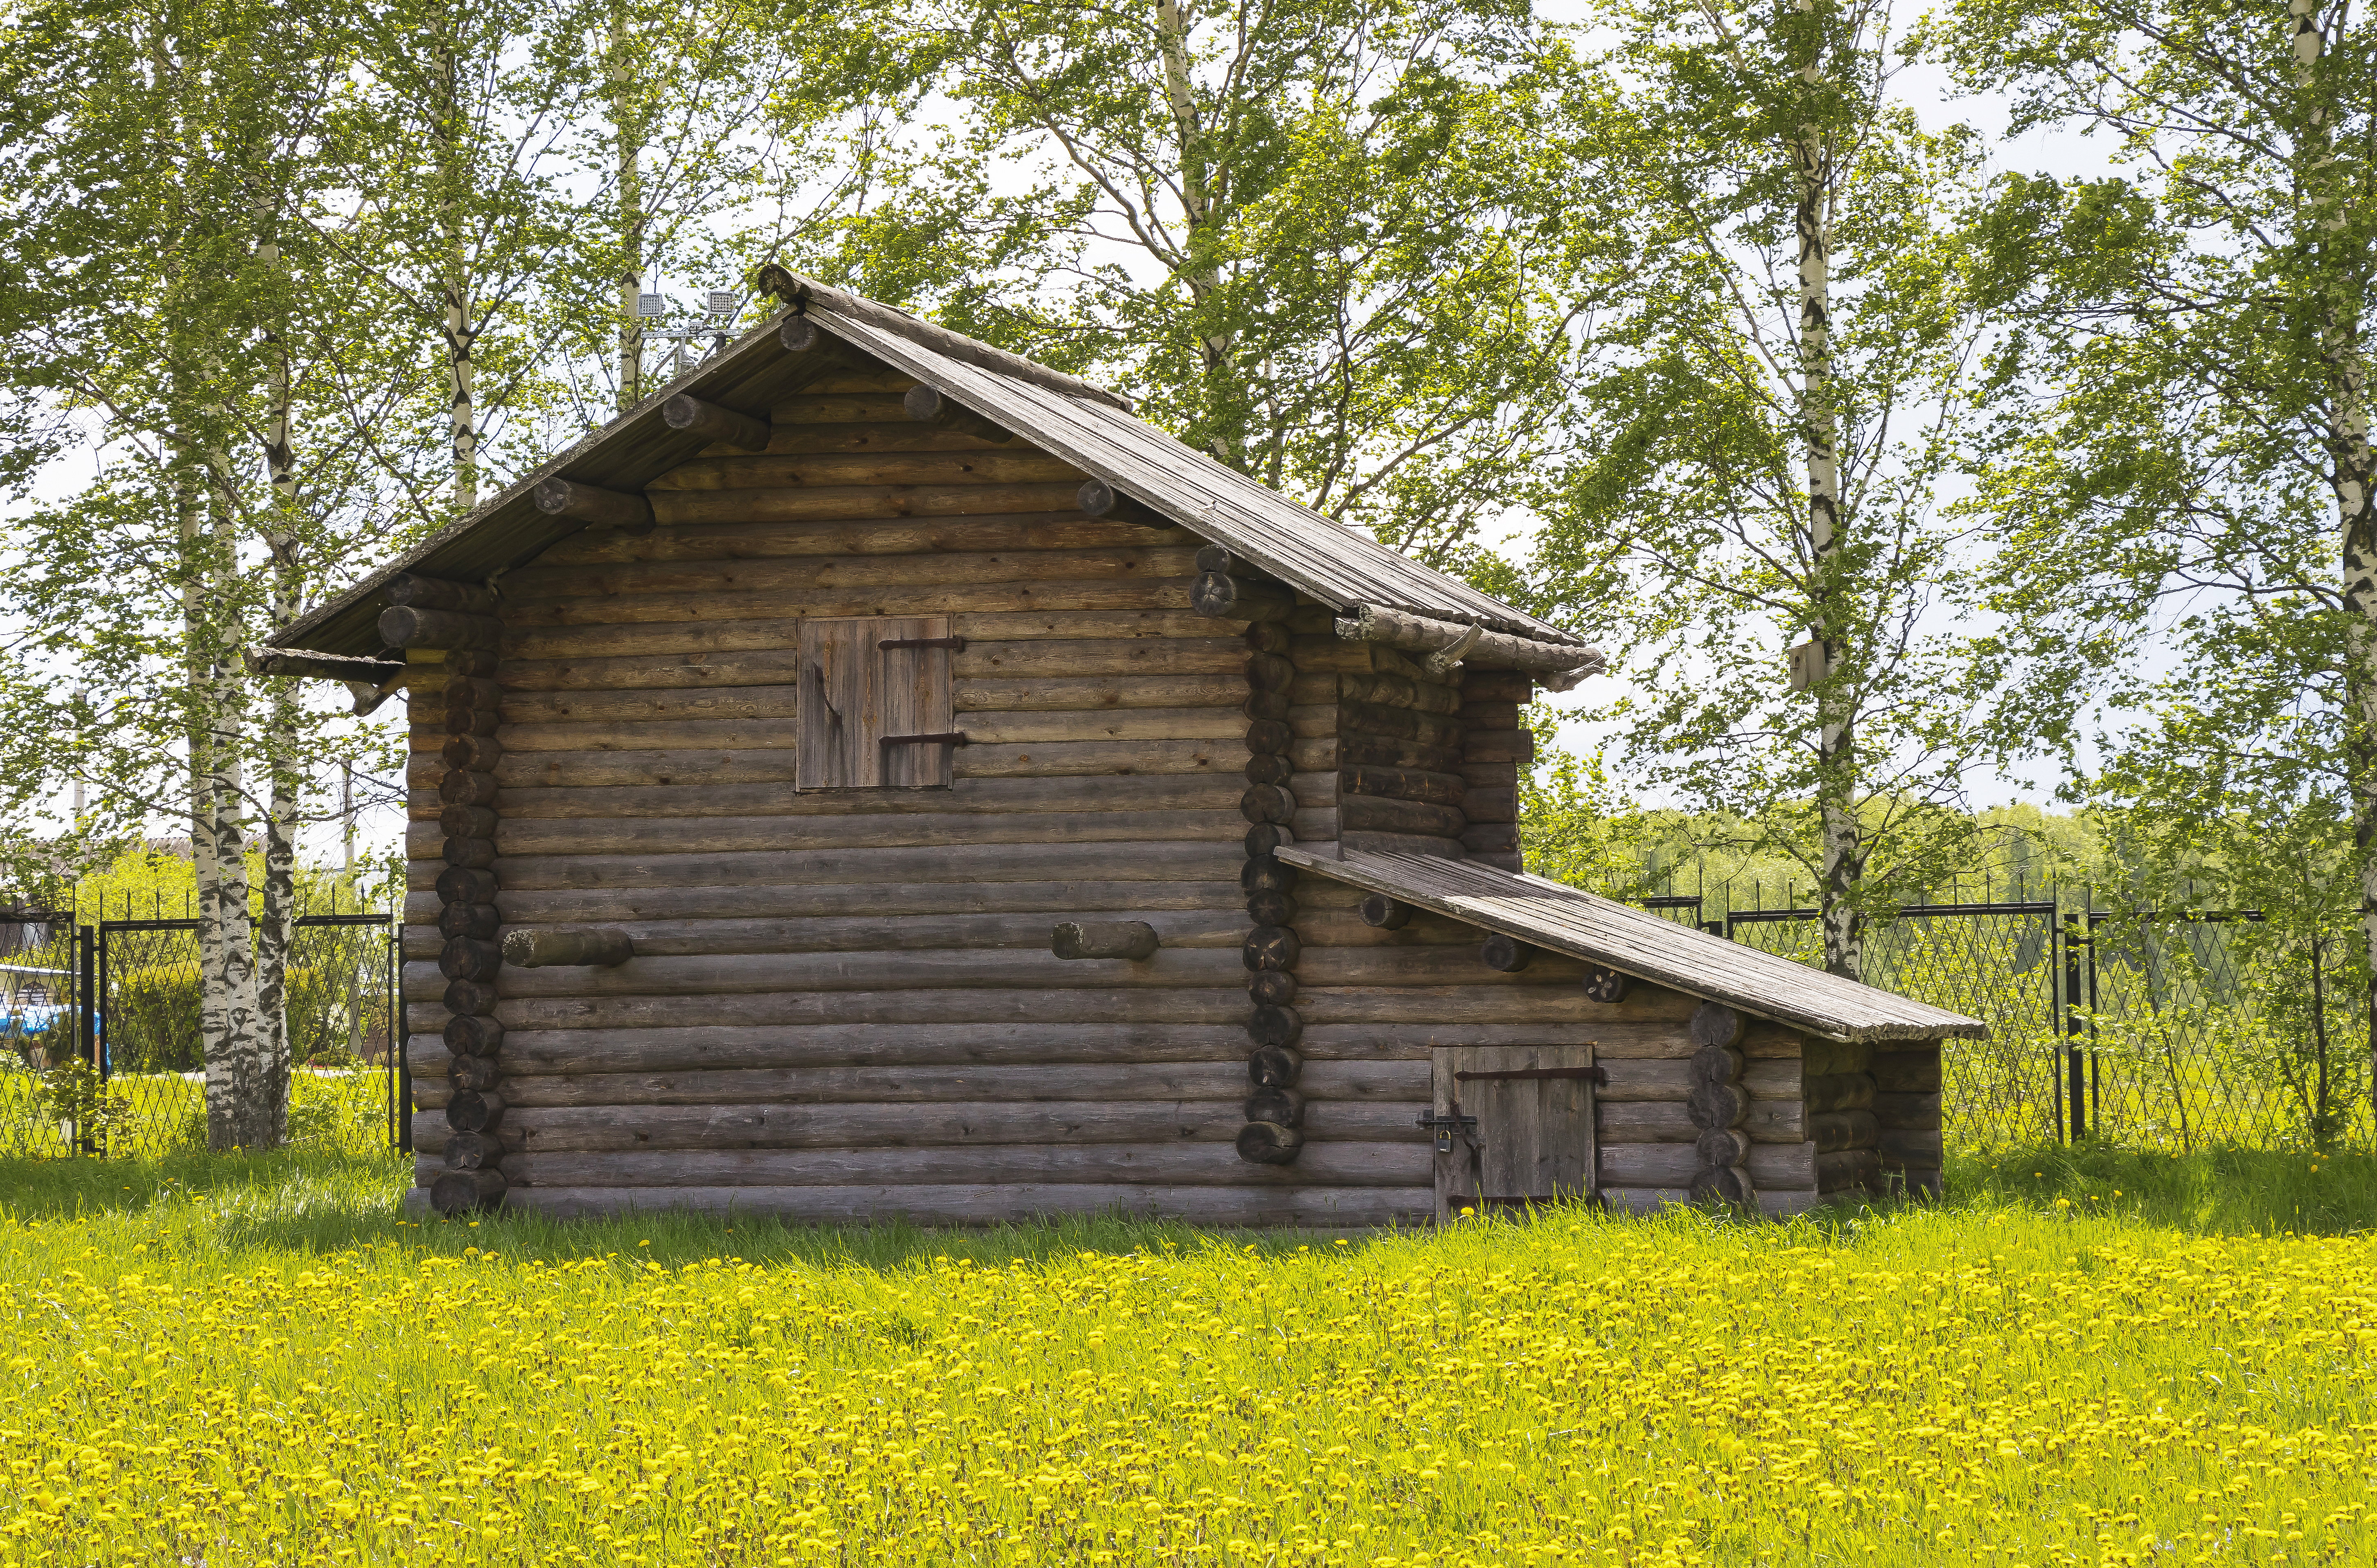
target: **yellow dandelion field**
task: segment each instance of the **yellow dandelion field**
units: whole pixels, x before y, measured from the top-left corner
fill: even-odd
[[[2367,1563],[2377,1560],[2377,1256],[2365,1240],[2217,1239],[2011,1212],[1909,1215],[1853,1232],[1569,1213],[1433,1236],[1257,1249],[1216,1241],[980,1262],[946,1239],[889,1265],[711,1257],[666,1266],[623,1239],[604,1256],[508,1256],[505,1226],[409,1232],[336,1253],[68,1251],[70,1222],[0,1230],[8,1395],[0,1410],[0,1561],[8,1563],[740,1564]]]

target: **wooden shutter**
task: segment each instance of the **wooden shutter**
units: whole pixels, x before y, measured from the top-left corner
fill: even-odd
[[[950,657],[948,647],[881,648],[882,642],[946,639],[950,636],[947,616],[804,619],[800,635],[798,789],[949,787],[952,774],[950,744],[884,746],[885,736],[950,733],[955,730]]]
[[[1437,1157],[1439,1215],[1457,1214],[1463,1206],[1497,1207],[1585,1197],[1597,1190],[1594,1086],[1594,1049],[1590,1044],[1439,1048],[1433,1052],[1435,1115],[1475,1117],[1475,1134],[1454,1136],[1451,1152]]]

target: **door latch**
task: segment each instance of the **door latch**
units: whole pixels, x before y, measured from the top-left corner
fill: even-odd
[[[1453,1152],[1455,1134],[1464,1137],[1475,1146],[1480,1146],[1476,1136],[1478,1126],[1476,1116],[1456,1113],[1450,1115],[1422,1114],[1415,1123],[1417,1128],[1434,1133],[1436,1151],[1441,1155]]]

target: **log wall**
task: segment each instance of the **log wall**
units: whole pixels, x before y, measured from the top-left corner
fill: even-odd
[[[1025,1213],[1141,1208],[1216,1224],[1375,1225],[1430,1213],[1430,1146],[1412,1122],[1427,1098],[1426,1028],[1363,989],[1393,977],[1337,961],[1338,996],[1301,1017],[1293,1162],[1249,1161],[1234,1146],[1250,1113],[1248,765],[1296,768],[1293,727],[1248,714],[1278,676],[1244,634],[1280,606],[1261,583],[1192,609],[1205,578],[1190,534],[1083,516],[1073,498],[1083,477],[1049,458],[903,420],[901,379],[858,377],[779,405],[766,455],[715,448],[649,489],[657,527],[642,536],[590,529],[501,579],[491,871],[501,926],[604,923],[631,933],[635,956],[614,968],[500,968],[494,978],[504,1110],[484,1157],[503,1172],[506,1204],[567,1214],[676,1204],[830,1220],[903,1214],[924,1222],[994,1220]],[[950,615],[957,728],[968,734],[948,790],[795,790],[798,624],[804,616]],[[447,708],[414,691],[406,992],[423,1184],[448,1167],[448,978],[438,970]],[[1056,958],[1050,931],[1057,921],[1146,921],[1163,944],[1148,960]],[[1348,909],[1296,918],[1298,930],[1358,925]]]

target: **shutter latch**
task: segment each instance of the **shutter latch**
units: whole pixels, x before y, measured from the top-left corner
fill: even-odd
[[[901,735],[886,735],[879,738],[879,744],[884,747],[899,745],[926,745],[946,744],[962,747],[970,743],[968,736],[962,731]]]
[[[879,640],[878,644],[878,651],[943,648],[962,652],[966,647],[965,639],[959,636],[933,638],[902,638]]]
[[[1477,1139],[1478,1123],[1475,1116],[1458,1113],[1450,1115],[1422,1114],[1415,1123],[1419,1129],[1434,1133],[1436,1151],[1440,1154],[1453,1153],[1455,1134],[1465,1137],[1474,1147],[1482,1147]]]

